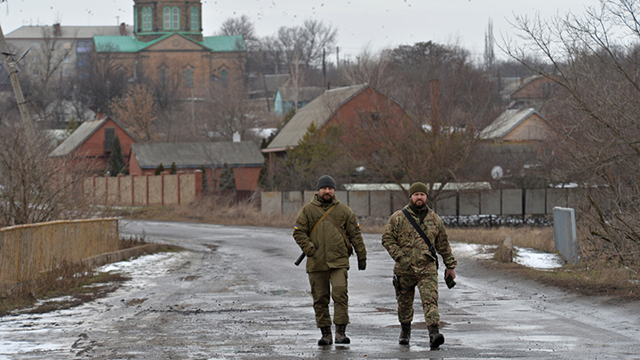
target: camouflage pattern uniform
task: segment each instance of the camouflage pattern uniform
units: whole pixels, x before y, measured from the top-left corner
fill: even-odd
[[[400,323],[410,323],[413,319],[413,307],[415,288],[417,286],[421,296],[423,310],[427,326],[439,325],[438,302],[438,286],[436,262],[431,253],[428,246],[406,217],[402,211],[397,211],[389,219],[385,227],[382,239],[382,244],[395,261],[394,274],[398,278],[399,284],[396,289],[396,297],[398,304],[398,315]],[[406,208],[414,219],[421,227],[438,253],[442,256],[445,266],[449,269],[455,269],[457,262],[452,254],[446,231],[441,219],[437,214],[427,207],[427,214],[422,222],[408,204]]]
[[[313,199],[300,210],[294,228],[293,237],[302,250],[307,256],[306,270],[309,276],[317,325],[319,328],[326,327],[332,324],[328,305],[331,297],[334,302],[334,324],[349,324],[348,307],[348,281],[349,257],[347,248],[344,238],[340,232],[329,220],[325,219],[318,225],[310,238],[309,234],[321,217],[321,211],[312,207],[321,207],[324,213],[332,206],[336,205],[329,215],[344,230],[353,246],[359,260],[366,259],[366,249],[356,217],[351,209],[336,198],[330,203],[321,202],[316,193]]]

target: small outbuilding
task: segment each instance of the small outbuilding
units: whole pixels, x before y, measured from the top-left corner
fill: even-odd
[[[66,157],[73,163],[81,163],[90,171],[101,174],[106,171],[109,157],[111,154],[114,138],[118,137],[121,145],[122,153],[126,161],[129,157],[131,152],[131,145],[137,142],[134,137],[121,126],[117,121],[110,117],[106,117],[102,119],[87,121],[83,122],[76,130],[51,152],[49,156],[53,158],[61,158]]]
[[[264,158],[257,146],[252,142],[246,141],[244,142],[215,142],[193,143],[155,143],[133,144],[130,162],[130,174],[139,175],[154,174],[156,168],[161,164],[167,170],[174,162],[178,171],[186,173],[192,173],[204,167],[208,185],[214,190],[219,189],[219,184],[225,165],[232,169],[235,180],[235,190],[257,191],[259,175],[264,163]]]

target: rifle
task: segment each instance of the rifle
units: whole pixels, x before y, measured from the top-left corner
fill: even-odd
[[[306,256],[303,252],[294,263],[296,266],[300,266],[299,265],[305,257]]]

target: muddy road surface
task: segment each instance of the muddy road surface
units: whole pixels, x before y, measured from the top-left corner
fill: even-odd
[[[449,291],[440,278],[440,311],[445,344],[437,351],[429,351],[428,336],[418,296],[414,305],[416,312],[410,346],[399,346],[397,341],[400,330],[395,310],[396,304],[391,281],[393,262],[381,245],[379,235],[364,235],[369,255],[367,271],[358,271],[355,256],[349,273],[350,323],[346,330],[352,341],[350,345],[320,347],[316,345],[321,332],[316,328],[304,263],[298,268],[293,263],[300,252],[291,235],[292,229],[240,227],[145,221],[133,221],[120,226],[123,234],[144,234],[152,241],[180,245],[189,250],[177,253],[157,254],[106,266],[131,275],[132,279],[108,297],[71,309],[46,314],[11,316],[0,318],[0,359],[379,359],[640,359],[640,314],[638,304],[618,304],[608,299],[583,297],[545,286],[487,266],[486,255],[478,254],[477,247],[453,243],[453,249],[459,263],[457,286]]]

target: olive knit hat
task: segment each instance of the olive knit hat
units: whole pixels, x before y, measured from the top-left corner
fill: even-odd
[[[336,188],[336,183],[334,179],[330,176],[328,175],[323,175],[318,179],[317,186],[317,190],[319,190],[324,187],[330,187],[334,189]]]
[[[416,182],[411,185],[409,190],[410,196],[417,192],[422,192],[426,194],[428,194],[428,189],[426,185],[424,183],[420,182]]]

